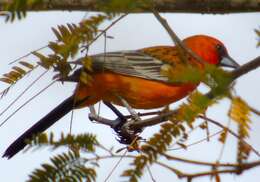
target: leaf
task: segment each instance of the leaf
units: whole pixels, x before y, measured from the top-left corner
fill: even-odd
[[[21,68],[17,66],[15,66],[11,68],[19,73],[19,74],[24,75],[26,74],[26,71]]]
[[[12,83],[16,82],[8,78],[0,78],[0,81],[10,84],[14,84]]]
[[[180,64],[175,64],[174,66],[170,66],[170,65],[162,69],[161,74],[167,76],[172,83],[199,83],[202,79],[202,73],[201,69],[198,69],[197,67],[182,63],[178,63]]]
[[[249,131],[251,122],[250,119],[250,109],[246,102],[244,101],[239,97],[236,97],[232,99],[232,104],[229,113],[229,117],[239,125],[241,125],[244,129],[244,136],[247,137],[249,136]]]
[[[39,148],[44,146],[48,146],[52,148],[53,149],[55,149],[66,146],[73,146],[74,148],[75,149],[83,149],[86,151],[91,152],[95,151],[95,146],[98,145],[98,142],[95,135],[89,134],[88,133],[84,134],[79,134],[75,136],[73,135],[68,135],[64,136],[63,132],[60,137],[60,139],[56,140],[54,140],[54,136],[52,132],[49,136],[45,133],[43,133],[36,136],[34,136],[33,140],[31,140],[25,141],[29,144],[28,149],[35,147]],[[74,150],[74,154],[77,151],[77,150]]]
[[[21,61],[19,63],[24,66],[32,70],[33,68],[34,70],[34,66],[31,64],[27,62]]]
[[[224,130],[222,131],[218,140],[222,143],[225,143],[226,141],[227,136],[228,132],[227,128],[224,128],[226,129],[222,129]]]
[[[30,182],[53,181],[83,181],[94,182],[96,179],[96,171],[92,168],[85,167],[85,160],[83,160],[77,153],[71,152],[67,152],[69,153],[63,153],[55,156],[50,159],[51,163],[50,164],[46,163],[42,164],[40,168],[33,171],[29,176],[29,180],[26,181]]]
[[[245,138],[249,138],[249,133],[251,121],[250,120],[250,108],[246,102],[244,101],[239,97],[234,97],[233,99],[232,97],[232,102],[231,107],[229,111],[229,117],[238,124],[238,131],[239,135],[238,148],[237,159],[238,163],[240,163],[247,159],[251,150],[251,149],[248,145],[244,143]]]
[[[255,33],[257,34],[257,38],[258,42],[257,43],[257,47],[259,47],[260,45],[260,27],[259,29],[255,29]]]
[[[80,81],[85,84],[88,85],[92,83],[92,79],[91,75],[90,75],[85,71],[81,71],[80,77]]]
[[[58,31],[54,28],[53,27],[51,28],[55,35],[58,40],[58,41],[62,41],[62,37],[59,32],[60,31]]]

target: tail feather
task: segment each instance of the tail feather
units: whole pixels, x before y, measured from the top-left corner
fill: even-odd
[[[74,97],[72,96],[68,98],[60,104],[54,109],[30,128],[26,131],[8,147],[5,152],[3,156],[3,157],[7,157],[9,159],[11,158],[25,147],[28,144],[24,141],[32,139],[32,137],[39,133],[43,132],[65,115],[73,109],[74,101]]]

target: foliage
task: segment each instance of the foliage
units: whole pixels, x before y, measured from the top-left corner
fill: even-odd
[[[6,16],[6,21],[10,21],[13,22],[16,18],[21,19],[25,17],[26,17],[26,10],[30,8],[30,7],[34,7],[41,4],[43,0],[12,0],[7,3],[5,8],[3,9],[8,12],[11,13]]]
[[[3,75],[1,79],[0,77],[0,81],[10,84],[14,84],[16,82],[24,76],[35,68],[32,64],[22,61],[18,63],[21,65],[19,66],[13,66],[11,71],[10,72]]]
[[[58,71],[61,78],[65,78],[69,74],[72,69],[68,62],[69,58],[74,58],[75,56],[83,45],[88,45],[95,37],[99,31],[98,26],[103,22],[112,18],[110,15],[106,15],[98,14],[82,21],[78,25],[74,24],[61,25],[56,28],[52,28],[57,40],[56,42],[50,42],[48,46],[52,51],[54,53],[46,56],[37,52],[33,54],[40,59],[39,65],[43,66],[44,68],[49,69],[53,67],[55,71]],[[90,64],[90,59],[84,61],[84,65]],[[90,70],[89,66],[88,67]]]
[[[54,141],[54,137],[53,133],[50,133],[49,137],[45,133],[35,136],[33,140],[29,142],[29,148],[35,147],[39,148],[43,146],[49,146],[53,149],[55,149],[66,146],[70,146],[72,150],[67,153],[58,154],[50,159],[51,163],[49,165],[48,163],[42,164],[41,168],[34,170],[30,176],[30,178],[28,181],[32,182],[43,181],[83,181],[85,180],[90,182],[95,181],[96,173],[94,168],[85,167],[87,160],[80,156],[80,149],[85,152],[89,152],[94,153],[95,151],[95,146],[99,145],[97,140],[95,136],[91,134],[80,134],[76,136],[68,135],[64,136],[64,134],[61,135],[60,139]]]
[[[255,32],[257,36],[258,40],[257,47],[260,47],[260,27],[259,29],[255,29]]]
[[[85,151],[92,152],[94,152],[95,148],[95,145],[98,145],[98,142],[95,135],[84,133],[86,134],[80,134],[76,136],[72,135],[66,135],[65,137],[63,133],[62,133],[59,140],[56,141],[54,138],[54,134],[52,133],[49,134],[49,137],[45,132],[34,137],[34,140],[30,141],[28,141],[28,148],[35,147],[49,146],[53,148],[54,149],[56,149],[63,146],[72,146],[73,148],[82,149]]]
[[[19,66],[13,66],[11,70],[7,73],[2,75],[2,77],[0,77],[0,81],[6,83],[10,85],[0,93],[1,97],[5,96],[8,92],[11,87],[12,86],[18,81],[35,69],[38,66],[35,66],[29,63],[24,61],[20,61],[19,64]]]
[[[52,28],[57,40],[56,42],[51,41],[48,46],[53,53],[48,55],[41,54],[40,52],[33,52],[33,55],[39,59],[38,65],[34,66],[34,65],[26,61],[20,61],[18,65],[14,66],[10,72],[3,75],[0,81],[13,85],[22,78],[39,65],[46,69],[50,69],[52,68],[59,73],[53,78],[61,79],[66,78],[68,74],[72,71],[72,66],[67,62],[74,57],[79,52],[82,47],[85,47],[92,43],[93,39],[96,37],[99,32],[98,27],[100,24],[106,20],[110,20],[114,16],[102,14],[98,14],[82,21],[78,24],[73,23],[65,25],[61,25],[56,28]],[[83,71],[80,76],[80,80],[84,83],[88,83],[91,79],[90,75]],[[86,57],[82,62],[86,70],[91,71],[91,60]],[[9,88],[2,92],[4,95],[9,89]],[[25,71],[23,67],[28,68]]]
[[[33,182],[52,181],[64,181],[69,182],[80,181],[89,181],[87,182],[95,181],[96,175],[95,169],[91,168],[85,167],[85,162],[87,161],[82,160],[78,152],[69,152],[67,153],[63,153],[53,157],[50,159],[51,163],[52,164],[46,164],[48,163],[42,164],[42,165],[40,169],[35,169],[29,177],[29,178],[28,182]]]
[[[251,150],[250,145],[249,147],[246,143],[242,142],[249,137],[250,123],[251,125],[250,116],[250,109],[246,102],[241,99],[242,98],[236,97],[234,98],[232,98],[232,104],[229,112],[229,116],[232,120],[236,122],[238,126],[238,133],[239,135],[237,159],[238,162],[241,163],[248,158],[249,154]]]

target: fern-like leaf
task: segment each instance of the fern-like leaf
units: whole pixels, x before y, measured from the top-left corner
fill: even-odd
[[[250,123],[251,125],[250,116],[250,109],[246,102],[244,101],[239,97],[236,97],[232,99],[232,102],[231,107],[229,113],[229,117],[238,124],[238,129],[239,137],[238,146],[237,161],[240,163],[247,159],[251,150],[251,149],[246,143],[242,142],[249,137]]]
[[[38,52],[35,52],[34,55],[40,60],[39,65],[40,65],[47,69],[53,68],[56,72],[57,71],[60,78],[65,78],[69,74],[72,69],[68,61],[69,59],[73,59],[78,52],[81,47],[87,44],[92,41],[97,34],[99,25],[106,20],[110,20],[113,16],[102,14],[98,14],[82,21],[79,24],[69,23],[65,25],[60,25],[56,28],[51,28],[57,39],[57,42],[49,42],[48,48],[49,47],[53,53],[46,56]],[[84,75],[80,78],[87,83],[91,79],[89,75]]]
[[[3,97],[15,83],[21,79],[25,77],[24,76],[28,74],[36,68],[35,66],[30,63],[24,61],[20,61],[19,64],[20,65],[14,66],[12,67],[11,71],[2,75],[2,77],[0,77],[0,81],[1,81],[10,85],[9,87],[4,90],[0,93],[1,97]]]
[[[99,145],[95,135],[91,134],[79,134],[75,136],[73,135],[67,135],[61,134],[61,135],[60,139],[56,140],[55,141],[53,133],[50,133],[49,136],[45,133],[43,133],[33,137],[35,138],[31,141],[27,141],[29,145],[27,149],[29,149],[33,147],[39,148],[44,146],[48,146],[52,148],[52,149],[56,149],[60,147],[69,146],[73,147],[74,148],[81,149],[88,152],[92,152],[95,151],[95,146]]]
[[[17,17],[19,20],[26,17],[26,10],[31,7],[34,7],[41,4],[43,0],[11,0],[13,1],[8,1],[5,7],[4,6],[4,11],[8,11],[10,13],[6,15],[6,21],[10,21],[13,22]]]
[[[89,168],[85,167],[85,165],[86,161],[82,158],[80,156],[78,152],[70,152],[66,153],[63,153],[55,156],[50,159],[50,164],[44,163],[46,164],[42,164],[41,168],[34,170],[29,176],[28,182],[32,182],[53,181],[66,181],[70,182],[77,181],[89,181],[87,182],[95,181],[96,177],[96,172],[93,168]]]
[[[259,29],[255,29],[255,34],[256,32],[258,42],[257,43],[257,47],[260,47],[260,27]]]

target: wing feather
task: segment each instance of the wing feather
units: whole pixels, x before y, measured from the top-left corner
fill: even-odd
[[[166,82],[168,82],[168,78],[165,76],[161,75],[161,68],[167,63],[165,63],[160,60],[145,53],[138,51],[121,51],[119,52],[112,52],[104,54],[99,54],[91,56],[92,60],[92,65],[94,70],[108,70],[117,73],[125,75],[138,77],[146,79],[155,80]]]

